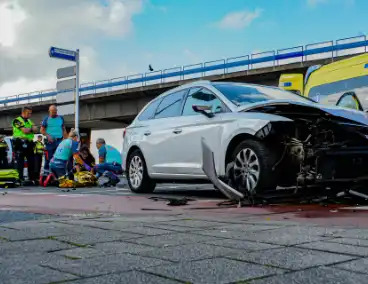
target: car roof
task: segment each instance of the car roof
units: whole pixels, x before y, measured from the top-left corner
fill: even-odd
[[[184,84],[172,89],[170,89],[155,98],[154,100],[163,98],[164,97],[175,92],[192,87],[199,87],[212,86],[228,84],[231,85],[239,85],[253,87],[262,87],[271,89],[275,89],[285,91],[285,90],[277,86],[271,86],[256,84],[239,82],[223,81],[214,81],[202,80],[199,80]]]
[[[172,89],[170,89],[166,91],[160,95],[155,98],[154,100],[159,99],[168,95],[175,92],[192,87],[204,87],[212,84],[212,82],[211,81],[203,80],[198,80],[196,81],[184,84]]]

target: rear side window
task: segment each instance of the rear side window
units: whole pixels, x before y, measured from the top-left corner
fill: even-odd
[[[165,118],[170,117],[181,116],[181,110],[182,102],[183,98],[187,91],[188,90],[182,90],[168,95],[164,97],[156,112],[155,118]]]
[[[156,110],[162,99],[157,99],[151,102],[150,102],[146,109],[139,115],[138,120],[142,121],[147,120],[149,120],[153,118],[155,114]]]

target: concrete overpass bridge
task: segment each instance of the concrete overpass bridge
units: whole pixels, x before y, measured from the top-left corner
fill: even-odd
[[[121,128],[129,124],[144,105],[156,96],[169,89],[191,81],[201,79],[217,81],[230,81],[254,83],[268,85],[277,85],[280,73],[304,73],[309,66],[320,64],[325,64],[363,53],[368,51],[368,42],[366,36],[357,37],[306,45],[297,47],[202,63],[194,65],[173,68],[101,81],[82,84],[80,88],[80,129],[102,129]],[[0,100],[0,132],[5,133],[10,132],[12,119],[19,114],[22,106],[29,105],[33,107],[33,121],[39,123],[46,114],[49,105],[56,102],[57,91],[53,90],[48,90],[8,97]],[[74,115],[66,115],[65,119],[68,127],[74,125]]]

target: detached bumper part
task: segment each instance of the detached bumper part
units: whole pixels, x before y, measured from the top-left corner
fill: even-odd
[[[216,172],[215,164],[214,159],[214,155],[212,151],[207,144],[204,138],[202,137],[201,141],[203,160],[202,169],[209,179],[214,185],[216,187],[227,197],[231,200],[238,201],[242,201],[240,200],[244,199],[244,195],[240,192],[231,187],[219,179]]]

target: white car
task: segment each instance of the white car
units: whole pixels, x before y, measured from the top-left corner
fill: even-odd
[[[274,87],[226,82],[197,81],[193,83],[186,84],[166,92],[156,98],[146,105],[131,124],[125,129],[122,155],[124,168],[129,186],[133,192],[144,193],[152,192],[158,182],[178,182],[209,181],[202,168],[203,164],[201,141],[202,137],[213,153],[216,174],[228,183],[235,183],[238,190],[244,192],[256,192],[282,185],[286,186],[314,182],[323,176],[329,181],[333,180],[342,168],[331,168],[331,161],[327,160],[326,165],[317,167],[321,151],[334,151],[343,147],[344,151],[349,151],[349,142],[336,142],[347,137],[355,139],[352,145],[362,144],[366,147],[366,138],[356,137],[351,132],[342,134],[334,129],[335,124],[345,124],[338,127],[355,127],[354,134],[367,128],[368,119],[363,112],[319,104],[299,95]],[[344,178],[353,177],[357,172],[350,172],[356,159],[349,156],[339,166],[349,165],[343,172]],[[333,123],[327,123],[327,118],[333,119]],[[323,149],[319,149],[319,143],[323,143]],[[346,125],[346,121],[355,122]]]

